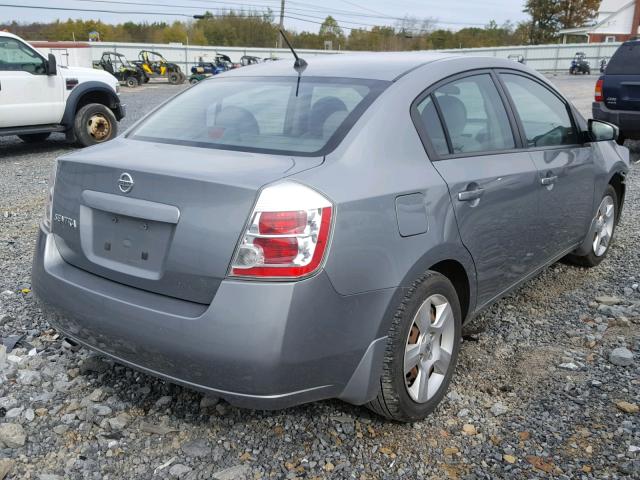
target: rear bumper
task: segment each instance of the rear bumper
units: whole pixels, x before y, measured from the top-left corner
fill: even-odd
[[[52,235],[40,230],[37,244],[32,276],[33,288],[50,321],[65,335],[122,363],[179,384],[218,395],[233,404],[249,408],[274,409],[321,399],[337,397],[355,404],[365,403],[376,396],[385,348],[388,311],[398,301],[399,289],[389,289],[348,296],[337,295],[324,272],[304,281],[293,283],[223,281],[210,305],[202,305],[147,292],[102,278],[67,264],[59,255]]]
[[[599,120],[606,121],[618,126],[622,134],[628,138],[640,138],[640,111],[614,110],[607,108],[603,102],[592,102],[592,108],[593,118]]]

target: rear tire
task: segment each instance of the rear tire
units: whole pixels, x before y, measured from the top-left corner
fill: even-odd
[[[74,132],[76,140],[81,146],[85,147],[108,141],[117,136],[118,126],[117,121],[112,111],[104,105],[95,103],[86,105],[77,112],[74,123]]]
[[[126,83],[129,88],[134,88],[138,86],[139,84],[138,80],[137,78],[133,76],[129,76],[126,80]]]
[[[39,143],[44,141],[48,139],[51,134],[50,132],[45,132],[41,133],[38,133],[18,135],[21,140],[26,143]]]
[[[617,195],[615,189],[609,184],[604,193],[596,214],[596,221],[601,222],[604,228],[597,229],[593,239],[590,239],[592,244],[588,254],[584,255],[579,255],[571,254],[566,257],[567,262],[586,268],[591,268],[600,264],[606,256],[612,243],[619,215],[619,207]],[[606,245],[603,245],[602,237],[606,237]]]
[[[170,72],[168,76],[168,82],[173,85],[176,85],[180,83],[180,75],[176,72]]]
[[[461,330],[461,309],[455,289],[449,280],[439,273],[428,271],[411,287],[395,314],[389,332],[382,373],[380,381],[381,385],[377,397],[366,406],[377,414],[396,421],[409,422],[422,420],[435,409],[445,394],[455,369],[460,346]]]

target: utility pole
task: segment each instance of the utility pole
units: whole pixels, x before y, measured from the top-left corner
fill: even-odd
[[[279,25],[279,29],[282,30],[284,29],[284,18],[285,4],[285,0],[281,0],[280,18]],[[282,48],[282,35],[278,33],[277,42],[277,48]]]

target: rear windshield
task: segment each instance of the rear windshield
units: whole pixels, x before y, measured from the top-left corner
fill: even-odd
[[[640,43],[622,44],[616,51],[606,67],[606,74],[619,75],[640,75]]]
[[[178,144],[220,149],[310,156],[323,155],[335,148],[358,118],[388,84],[388,82],[353,79],[307,77],[303,75],[299,81],[294,77],[221,77],[207,80],[176,97],[152,114],[130,134],[130,138],[163,143]]]

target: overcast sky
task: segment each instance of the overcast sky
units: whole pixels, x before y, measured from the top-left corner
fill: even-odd
[[[336,18],[342,27],[367,28],[371,25],[394,25],[398,17],[409,16],[435,19],[442,28],[458,29],[467,26],[483,26],[493,19],[500,24],[507,20],[516,22],[527,18],[522,11],[524,0],[396,0],[392,1],[376,0],[323,0],[319,2],[311,0],[286,0],[285,11],[290,18],[285,18],[285,27],[297,30],[317,31],[319,25],[313,22],[321,22],[326,15],[331,14]],[[110,23],[121,23],[129,20],[150,22],[157,21],[187,20],[190,16],[208,10],[242,8],[261,11],[271,8],[277,16],[280,8],[280,0],[243,0],[235,2],[230,0],[114,0],[2,0],[0,3],[22,5],[18,7],[0,7],[0,21],[15,20],[22,22],[43,21],[72,18],[97,19]],[[121,13],[66,11],[47,9],[53,6],[63,8],[76,8],[92,10],[107,10]],[[27,6],[38,6],[46,9],[32,9]],[[132,12],[149,12],[137,14]]]

